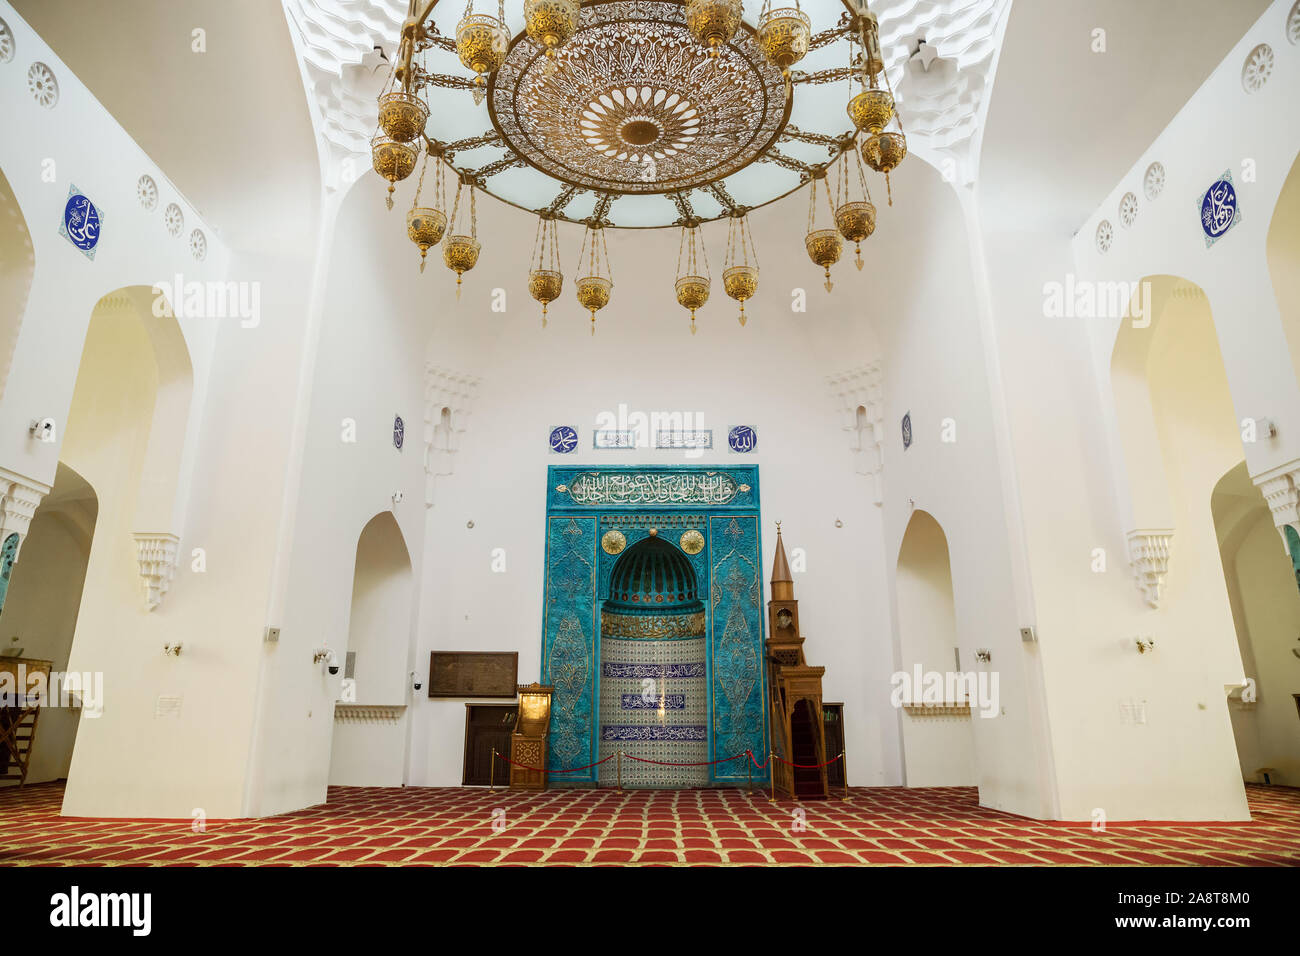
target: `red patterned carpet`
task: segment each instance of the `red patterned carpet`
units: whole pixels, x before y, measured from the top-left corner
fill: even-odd
[[[239,865],[644,864],[1129,865],[1300,865],[1300,789],[1247,785],[1253,821],[1241,824],[1114,823],[1103,833],[1087,825],[1037,822],[978,807],[975,788],[854,788],[848,800],[770,804],[760,792],[751,797],[742,791],[553,791],[535,794],[455,788],[331,788],[327,804],[278,817],[210,822],[203,833],[192,832],[190,821],[120,821],[59,817],[63,786],[48,784],[0,792],[0,863],[26,865]]]

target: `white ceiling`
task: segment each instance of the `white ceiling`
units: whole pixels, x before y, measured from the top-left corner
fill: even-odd
[[[308,106],[283,10],[276,0],[114,0],[94,3],[83,0],[12,0],[12,4],[233,248],[281,253],[303,242],[315,221],[319,198],[319,167]],[[193,29],[206,30],[206,53],[191,51]]]
[[[985,126],[980,161],[980,203],[985,226],[1072,236],[1269,4],[1267,0],[1110,0],[1014,0],[1003,41]],[[1092,52],[1093,30],[1105,29],[1106,53]]]

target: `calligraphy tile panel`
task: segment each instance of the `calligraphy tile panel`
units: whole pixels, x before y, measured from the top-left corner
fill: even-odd
[[[722,759],[751,750],[762,762],[764,751],[764,706],[762,584],[758,521],[757,515],[711,516],[710,521],[710,642],[712,717],[712,759]],[[745,780],[746,770],[743,760],[715,766],[715,780]]]
[[[585,767],[595,760],[593,709],[597,661],[596,635],[598,618],[595,591],[596,518],[590,517],[548,516],[547,539],[542,682],[555,686],[549,740],[548,767],[557,770]],[[566,782],[595,782],[597,772],[593,768],[559,778]]]

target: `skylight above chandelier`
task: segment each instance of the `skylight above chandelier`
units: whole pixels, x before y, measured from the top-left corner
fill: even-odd
[[[474,0],[465,7],[454,0],[413,0],[388,93],[417,98],[429,107],[427,123],[411,144],[453,166],[464,183],[522,209],[584,224],[594,217],[610,227],[669,227],[726,218],[782,198],[824,174],[829,164],[854,145],[859,132],[845,107],[854,94],[878,79],[865,68],[872,64],[885,85],[875,23],[863,0],[776,0],[791,6],[733,0]]]

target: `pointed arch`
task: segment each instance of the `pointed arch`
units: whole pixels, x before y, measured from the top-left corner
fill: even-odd
[[[910,691],[903,702],[921,702],[923,689],[916,682],[916,675],[946,674],[960,669],[955,606],[947,535],[932,514],[918,509],[912,513],[901,542],[896,566],[895,583],[900,662],[903,673],[908,676]],[[902,714],[905,782],[907,786],[963,786],[977,783],[971,718],[914,713],[905,708]]]

